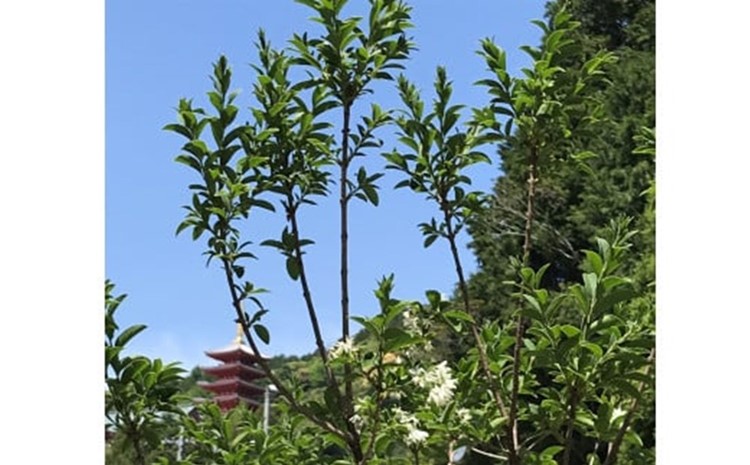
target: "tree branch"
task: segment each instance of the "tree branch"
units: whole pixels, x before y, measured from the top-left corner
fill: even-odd
[[[339,405],[341,402],[341,395],[338,383],[334,374],[330,367],[326,350],[308,282],[303,259],[303,255],[300,244],[300,237],[296,209],[293,203],[292,195],[288,194],[287,199],[289,206],[287,213],[292,229],[292,233],[295,242],[294,247],[295,258],[299,267],[299,276],[303,294],[319,354],[323,363],[329,385],[335,392]]]
[[[578,403],[581,398],[574,383],[571,387],[570,397],[569,412],[566,435],[565,438],[565,448],[563,458],[562,465],[569,465],[571,452],[573,447],[572,444],[572,435],[573,433]]]
[[[232,303],[244,333],[253,352],[257,359],[259,364],[267,377],[278,389],[280,394],[288,401],[293,409],[307,418],[315,424],[349,442],[352,439],[344,432],[331,423],[323,419],[318,418],[315,414],[305,407],[297,402],[293,395],[273,372],[265,358],[261,354],[250,331],[249,325],[242,307],[242,303],[237,294],[236,286],[231,269],[231,264],[228,259],[222,257],[227,283],[229,287],[232,299]]]
[[[350,162],[349,151],[349,138],[350,124],[351,102],[344,100],[343,109],[342,152],[340,163],[340,197],[341,261],[340,267],[341,281],[342,340],[350,339],[350,328],[349,321],[350,317],[349,306],[348,267],[348,181],[347,171]],[[345,389],[344,404],[342,409],[349,432],[352,438],[349,444],[353,455],[358,464],[365,460],[361,448],[359,433],[351,420],[353,413],[353,397],[352,368],[350,362],[346,361],[344,365],[344,377]]]
[[[456,239],[452,224],[452,216],[443,208],[444,218],[447,226],[447,234],[462,296],[464,310],[467,314],[472,315],[469,293],[456,243]],[[501,415],[507,417],[507,411],[495,379],[490,370],[486,347],[478,329],[476,321],[472,321],[470,326],[476,343],[480,358],[481,365],[490,385],[494,400]]]
[[[517,319],[513,357],[512,386],[509,423],[508,424],[513,446],[509,457],[510,465],[520,465],[520,460],[518,454],[519,449],[518,428],[518,399],[520,384],[520,356],[525,326],[523,317],[520,313]],[[534,218],[534,213],[536,186],[538,179],[538,158],[537,147],[535,143],[531,146],[529,162],[526,221],[524,233],[524,239],[522,260],[524,267],[529,264],[532,245],[532,229]]]
[[[640,396],[634,398],[623,422],[614,440],[609,446],[607,455],[603,465],[615,465],[621,444],[628,429],[639,404]],[[645,373],[648,376],[653,368],[653,361],[655,357],[655,349],[652,349],[648,358],[649,364]],[[641,382],[638,390],[639,394],[642,394],[645,386],[645,382]]]

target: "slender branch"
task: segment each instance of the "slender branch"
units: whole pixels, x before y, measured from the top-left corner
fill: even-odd
[[[350,317],[349,306],[348,267],[348,181],[347,171],[350,162],[349,149],[350,116],[351,110],[351,102],[344,102],[343,109],[342,152],[340,163],[340,217],[341,239],[341,299],[342,321],[342,340],[350,338],[350,328],[349,321]],[[348,443],[357,463],[364,463],[364,457],[361,447],[359,434],[351,420],[353,413],[353,394],[352,371],[351,363],[347,361],[344,365],[345,390],[344,403],[342,410],[351,439]]]
[[[519,449],[518,430],[518,399],[520,384],[520,355],[525,327],[523,316],[519,314],[517,319],[513,357],[512,386],[510,409],[510,416],[508,424],[513,446],[509,457],[510,465],[520,465],[520,460],[518,454]],[[529,164],[526,221],[525,228],[522,260],[524,266],[529,264],[532,245],[532,229],[534,218],[534,213],[536,186],[538,179],[538,155],[536,143],[532,143]]]
[[[340,242],[341,252],[340,275],[341,297],[342,327],[342,337],[345,341],[350,335],[349,318],[350,320],[349,305],[348,270],[348,177],[347,172],[350,161],[349,154],[349,142],[350,122],[351,102],[344,102],[343,109],[342,150],[340,164]],[[344,409],[348,417],[352,415],[353,388],[351,379],[352,369],[348,361],[345,365],[345,396],[346,402]]]
[[[381,425],[380,418],[383,401],[383,392],[381,391],[383,384],[383,361],[384,355],[381,347],[379,360],[377,366],[377,374],[375,383],[376,395],[376,402],[375,411],[373,417],[373,425],[371,431],[370,440],[366,451],[364,455],[365,460],[368,460],[373,456],[376,437]]]
[[[527,208],[525,217],[526,221],[524,233],[523,256],[523,264],[528,266],[530,259],[530,255],[532,247],[532,229],[535,213],[535,205],[536,187],[538,180],[538,154],[536,145],[532,145],[529,163],[529,176],[527,180],[528,187],[527,196]]]
[[[329,386],[333,391],[344,422],[347,426],[351,438],[346,440],[351,442],[352,450],[360,448],[359,441],[359,434],[351,419],[353,412],[348,409],[342,408],[342,400],[341,393],[338,382],[328,362],[327,354],[322,337],[307,278],[302,257],[303,256],[299,240],[300,236],[295,208],[288,212],[292,228],[292,232],[295,242],[294,252],[299,266],[300,280],[303,291],[303,295],[305,300],[319,353],[323,363]],[[288,199],[290,206],[293,200],[290,195]]]
[[[317,347],[327,376],[329,385],[335,392],[340,404],[340,392],[337,380],[333,373],[328,362],[328,357],[310,290],[304,265],[303,256],[300,244],[300,237],[296,209],[293,205],[293,199],[291,194],[288,194],[288,203],[289,207],[287,213],[292,229],[292,233],[295,241],[294,248],[295,257],[299,268],[299,276],[303,294]]]
[[[468,314],[472,314],[470,303],[469,293],[456,243],[456,235],[453,229],[452,221],[452,217],[444,206],[443,210],[444,218],[447,226],[447,235],[461,291],[464,307],[464,311]],[[500,390],[495,378],[490,370],[486,347],[477,326],[476,321],[472,321],[471,326],[472,334],[475,340],[479,354],[482,367],[490,386],[493,397],[499,411],[502,416],[507,416],[506,407],[500,394]]]
[[[146,465],[146,461],[145,454],[142,447],[141,440],[140,436],[136,433],[132,439],[132,441],[136,456],[135,458],[138,465]]]
[[[500,460],[505,461],[509,458],[502,455],[494,454],[480,449],[476,447],[471,447],[472,451],[484,456],[491,458]]]
[[[451,439],[448,446],[448,465],[455,465],[455,464],[454,460],[453,462],[454,448],[456,444],[456,440],[455,439]]]
[[[621,444],[628,429],[639,404],[640,395],[633,399],[633,401],[614,440],[609,446],[607,455],[603,465],[615,465]],[[653,362],[655,355],[655,349],[652,349],[648,358],[649,364],[644,374],[649,375],[653,368]],[[645,382],[641,382],[638,390],[639,394],[642,394],[645,386]]]
[[[574,428],[576,413],[579,401],[582,396],[578,392],[575,384],[571,387],[570,398],[569,414],[565,439],[565,448],[563,458],[562,465],[569,465],[571,452],[573,448],[572,441],[572,436]]]
[[[352,439],[347,434],[328,421],[319,418],[311,411],[297,402],[293,395],[284,385],[272,370],[266,359],[262,355],[250,331],[249,325],[242,307],[242,303],[238,296],[235,282],[231,270],[231,264],[228,259],[222,258],[223,266],[225,273],[227,282],[232,298],[232,303],[244,333],[253,352],[257,359],[259,364],[267,377],[278,389],[280,394],[288,401],[293,409],[307,418],[315,424],[349,442]]]

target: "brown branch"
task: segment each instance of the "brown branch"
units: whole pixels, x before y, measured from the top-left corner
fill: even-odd
[[[342,337],[345,341],[350,335],[349,317],[348,258],[348,179],[347,172],[349,164],[349,139],[351,102],[345,102],[343,108],[342,150],[340,168],[340,242],[341,252],[340,275],[341,297],[342,327]],[[347,361],[345,365],[345,394],[346,404],[343,409],[349,417],[352,413],[353,389],[351,378],[352,373],[351,366]]]
[[[376,393],[376,405],[373,417],[373,426],[371,431],[370,440],[366,451],[364,455],[364,461],[369,460],[372,456],[374,452],[374,448],[377,434],[381,426],[380,417],[383,401],[383,393],[381,390],[383,383],[383,362],[385,354],[380,350],[381,355],[378,362],[377,369],[377,375],[375,383],[370,382],[375,385]]]
[[[470,326],[478,350],[483,371],[489,383],[493,398],[501,415],[507,416],[506,408],[500,393],[500,389],[490,369],[486,346],[480,334],[476,321],[473,319]],[[447,230],[448,239],[458,279],[463,301],[464,310],[467,314],[472,315],[469,293],[456,243],[456,239],[452,224],[452,217],[443,205],[443,212]]]
[[[338,383],[334,374],[330,367],[326,350],[311,293],[304,265],[303,256],[300,244],[300,237],[296,211],[291,194],[289,194],[287,199],[289,206],[287,213],[292,229],[292,233],[295,242],[294,247],[295,258],[299,268],[299,276],[303,294],[317,347],[325,370],[329,385],[335,392],[339,405],[341,402],[341,395]]]
[[[138,465],[146,465],[146,461],[145,454],[142,447],[141,443],[141,439],[138,434],[132,440],[136,456],[135,458]]]
[[[621,444],[628,429],[639,404],[640,395],[642,394],[646,383],[642,381],[639,386],[638,392],[639,396],[635,397],[617,434],[614,441],[610,444],[606,458],[603,465],[615,465]],[[648,358],[649,365],[646,369],[645,375],[649,375],[653,367],[653,362],[655,355],[655,349],[652,349]]]
[[[520,356],[525,326],[523,317],[520,313],[517,318],[513,359],[512,386],[509,421],[508,426],[512,441],[511,453],[509,457],[510,465],[520,465],[518,431],[518,399],[520,384]],[[529,264],[532,245],[532,229],[534,218],[534,212],[536,185],[538,178],[538,156],[536,144],[532,144],[529,162],[526,221],[524,233],[524,239],[522,261],[524,266]]]
[[[351,102],[344,102],[343,109],[342,149],[340,168],[340,217],[341,239],[341,263],[340,267],[341,281],[342,340],[347,340],[350,336],[350,324],[348,274],[348,183],[347,171],[350,162],[349,151],[349,139]],[[364,463],[364,457],[361,447],[359,434],[351,420],[353,413],[353,394],[352,371],[351,363],[347,361],[344,365],[344,376],[345,390],[344,403],[342,410],[351,439],[348,443],[356,463]]]
[[[562,465],[569,465],[572,446],[572,437],[576,416],[576,412],[581,395],[577,392],[577,388],[574,384],[572,387],[571,385],[570,401],[569,414],[566,434],[565,439],[565,448],[563,458]]]
[[[245,317],[245,313],[242,307],[242,303],[238,295],[231,269],[231,265],[228,259],[222,258],[227,282],[232,299],[232,303],[244,333],[253,352],[257,359],[259,364],[267,377],[278,389],[279,393],[287,400],[293,409],[304,416],[313,423],[349,442],[352,439],[344,432],[331,423],[323,419],[318,418],[313,412],[297,402],[293,395],[273,372],[267,361],[262,355],[255,342],[250,331],[249,323]]]

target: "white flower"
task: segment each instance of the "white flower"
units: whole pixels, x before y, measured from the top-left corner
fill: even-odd
[[[464,424],[468,424],[470,421],[472,417],[471,416],[470,410],[465,408],[460,408],[456,410],[456,414],[459,420],[459,423]]]
[[[444,384],[433,387],[430,391],[428,397],[428,402],[429,402],[439,407],[445,406],[452,399],[454,386]]]
[[[417,446],[425,442],[428,437],[428,432],[419,429],[419,420],[412,414],[403,410],[397,406],[393,410],[395,420],[406,429],[406,436],[404,440],[407,445],[412,446]]]
[[[389,398],[394,400],[398,400],[402,399],[404,395],[402,392],[398,391],[391,391],[389,394]]]
[[[421,388],[429,388],[428,402],[440,407],[445,405],[452,399],[454,391],[457,385],[457,381],[452,376],[451,369],[447,366],[447,362],[444,361],[427,371],[421,368],[410,370],[414,383]]]
[[[336,359],[341,357],[344,355],[352,355],[357,351],[351,338],[348,337],[336,343],[330,351],[329,355],[331,359]]]
[[[416,428],[410,431],[407,435],[405,439],[405,443],[410,446],[417,446],[422,444],[426,441],[429,436],[427,432]]]
[[[439,364],[433,368],[432,373],[431,371],[433,382],[436,384],[441,384],[452,383],[455,388],[456,381],[452,377],[451,369],[447,366],[447,362],[444,361]]]
[[[403,410],[399,407],[395,407],[393,410],[395,418],[399,423],[405,426],[409,429],[415,428],[418,424],[418,420],[414,415],[407,412]]]
[[[413,381],[418,387],[423,388],[428,387],[429,383],[430,385],[429,375],[422,367],[415,369],[410,369],[410,373],[412,377]]]
[[[351,417],[350,418],[351,423],[354,425],[355,429],[359,432],[361,432],[363,427],[365,423],[364,419],[358,414],[356,414]]]
[[[406,331],[413,334],[420,334],[421,330],[419,324],[419,318],[413,315],[411,311],[405,311],[403,314],[403,326]]]

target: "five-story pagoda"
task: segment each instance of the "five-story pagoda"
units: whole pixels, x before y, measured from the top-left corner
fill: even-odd
[[[220,349],[205,352],[207,356],[221,362],[220,365],[209,367],[201,367],[202,372],[216,379],[210,382],[206,381],[197,382],[200,387],[214,394],[214,400],[220,407],[224,411],[230,410],[242,402],[250,408],[256,408],[261,405],[265,387],[257,382],[264,377],[263,371],[257,367],[258,358],[253,352],[251,348],[243,343],[242,327],[238,323],[236,337],[229,346]]]

